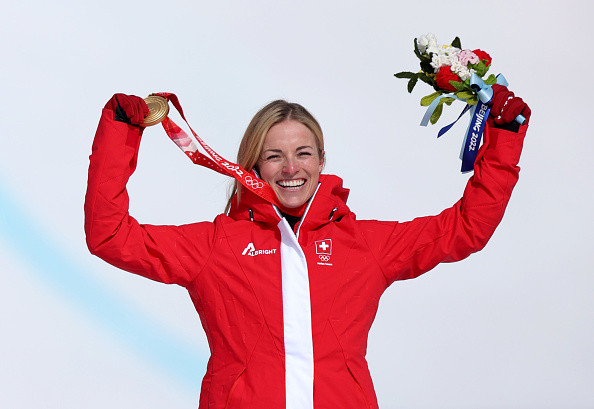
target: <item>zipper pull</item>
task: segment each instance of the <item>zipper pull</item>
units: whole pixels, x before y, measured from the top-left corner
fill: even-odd
[[[336,206],[331,212],[329,215],[329,220],[327,221],[331,221],[333,217],[334,214],[338,209]]]

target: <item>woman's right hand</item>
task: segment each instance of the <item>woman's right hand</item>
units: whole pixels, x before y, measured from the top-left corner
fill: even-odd
[[[114,116],[114,120],[137,126],[143,124],[145,117],[149,114],[149,110],[145,100],[137,96],[119,93],[115,93],[105,106],[105,109],[113,110]]]

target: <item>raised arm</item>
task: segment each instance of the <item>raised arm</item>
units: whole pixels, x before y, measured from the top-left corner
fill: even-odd
[[[484,141],[476,159],[473,176],[469,179],[462,198],[455,205],[436,216],[421,217],[405,223],[386,224],[369,222],[365,233],[389,284],[396,280],[413,278],[435,267],[438,263],[458,261],[483,248],[491,237],[502,218],[513,189],[519,177],[519,169],[518,164],[531,112],[527,105],[504,87],[495,88],[495,95],[490,116],[485,130]],[[513,122],[515,117],[521,113],[526,117],[526,122],[523,126]]]
[[[141,225],[128,214],[129,197],[125,186],[136,167],[138,151],[143,129],[139,126],[149,112],[146,103],[140,97],[116,94],[108,102],[103,110],[93,144],[90,159],[88,182],[84,208],[85,212],[85,229],[87,244],[90,251],[114,266],[154,280],[169,283],[175,283],[185,286],[195,278],[211,250],[214,239],[214,228],[212,223],[199,223],[183,226],[163,226]]]

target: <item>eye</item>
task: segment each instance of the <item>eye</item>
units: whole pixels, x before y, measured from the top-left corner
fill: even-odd
[[[279,159],[280,157],[280,155],[276,154],[270,154],[265,157],[265,160],[269,161],[272,160]]]
[[[313,154],[311,152],[304,151],[302,152],[301,153],[300,151],[299,156],[303,157],[310,156]]]

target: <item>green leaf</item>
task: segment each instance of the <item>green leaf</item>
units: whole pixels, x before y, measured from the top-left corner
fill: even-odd
[[[429,61],[422,61],[420,64],[421,70],[425,73],[433,73],[434,71],[434,70],[430,63],[430,59]]]
[[[419,73],[419,79],[428,84],[432,86],[435,84],[435,80],[424,73]]]
[[[423,62],[427,62],[430,63],[432,60],[432,58],[427,54],[422,54],[420,59],[422,63]]]
[[[442,92],[441,91],[437,91],[433,93],[422,98],[421,101],[421,106],[429,106],[433,101],[434,100],[441,95],[442,95]]]
[[[496,76],[493,74],[492,74],[483,82],[488,85],[492,85],[496,84],[497,80]]]
[[[465,89],[465,86],[463,82],[453,81],[449,81],[450,85],[452,85],[457,91],[461,91]]]
[[[443,105],[441,100],[440,102],[434,111],[430,118],[430,120],[431,124],[435,124],[437,122],[441,115],[443,110]]]
[[[407,87],[409,93],[411,93],[415,86],[418,80],[419,74],[420,73],[404,72],[399,72],[401,73],[393,74],[398,78],[405,79],[409,79],[409,81]]]
[[[473,97],[467,99],[465,102],[470,105],[476,105],[478,101],[477,96],[473,96]]]
[[[454,40],[452,41],[451,46],[454,47],[459,48],[457,49],[462,49],[461,44],[460,38],[456,36]]]
[[[463,86],[461,90],[465,90],[469,92],[472,92],[472,88],[470,86],[470,77],[463,82]]]
[[[476,64],[473,64],[472,66],[475,70],[477,75],[482,78],[487,72],[488,71],[488,67],[485,64],[484,60]]]
[[[455,94],[458,98],[463,99],[465,100],[473,97],[475,95],[471,92],[467,91],[458,91],[460,92],[456,92]]]
[[[420,52],[419,52],[417,43],[417,39],[415,37],[414,42],[414,52],[417,57],[422,60],[423,58],[423,57]]]
[[[430,118],[430,121],[433,125],[437,122],[441,115],[443,111],[443,105],[445,104],[450,105],[457,99],[450,97],[445,97],[441,99],[440,100]]]
[[[412,92],[418,80],[418,76],[413,76],[415,77],[412,77],[408,83],[408,84],[407,88],[409,93],[413,93]]]
[[[418,76],[418,73],[408,72],[400,72],[393,75],[397,77],[398,78],[412,78]]]

